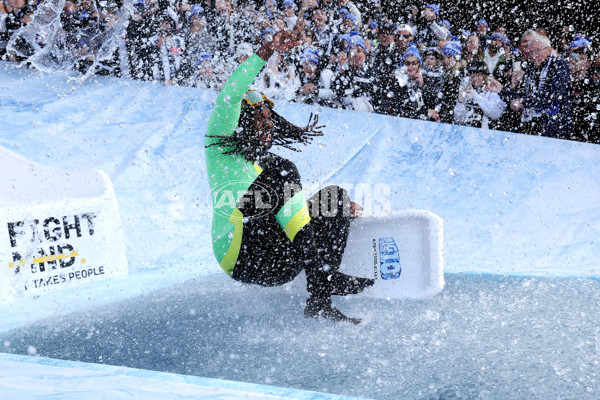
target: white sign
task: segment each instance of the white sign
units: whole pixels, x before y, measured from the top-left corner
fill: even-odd
[[[3,192],[0,204],[0,302],[11,302],[18,296],[32,295],[127,274],[127,264],[122,229],[114,191],[108,177],[100,171],[95,170],[79,171],[75,173],[47,168],[34,164],[0,147],[0,166],[4,172],[0,185],[8,190]]]

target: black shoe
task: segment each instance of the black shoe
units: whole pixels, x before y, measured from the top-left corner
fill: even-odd
[[[375,279],[355,277],[338,272],[333,272],[328,278],[330,285],[330,295],[336,295],[343,296],[351,294],[356,294],[360,293],[367,287],[373,286],[375,282]]]
[[[307,301],[307,303],[303,313],[306,318],[316,318],[314,319],[322,318],[337,322],[350,322],[354,324],[358,324],[362,322],[362,320],[358,318],[353,318],[345,316],[342,312],[335,308],[331,304],[331,298],[316,298],[310,297]]]

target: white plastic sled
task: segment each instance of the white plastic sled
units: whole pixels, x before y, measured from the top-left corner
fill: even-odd
[[[425,299],[436,295],[444,288],[443,252],[443,226],[441,218],[429,211],[413,210],[398,212],[390,216],[378,217],[361,217],[352,221],[347,244],[340,268],[341,272],[354,276],[376,278],[375,285],[365,290],[363,295],[380,298],[396,298]],[[305,289],[306,281],[304,273],[286,286],[286,290],[297,292]]]

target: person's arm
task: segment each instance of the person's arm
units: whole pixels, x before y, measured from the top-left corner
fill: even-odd
[[[430,26],[431,32],[435,35],[437,39],[441,40],[445,40],[448,36],[448,32],[441,26],[437,24],[437,21],[433,21]]]
[[[511,89],[508,85],[504,85],[494,78],[489,77],[488,89],[492,92],[497,93],[504,102],[508,103],[513,100],[518,99],[523,97],[523,93],[518,90]]]
[[[504,112],[506,108],[506,103],[502,101],[497,93],[489,92],[487,97],[485,97],[475,92],[472,97],[487,117],[492,120],[496,120],[500,118]]]
[[[258,54],[254,54],[236,69],[224,85],[216,101],[215,106],[209,120],[207,131],[207,135],[213,135],[228,136],[234,133],[234,130],[237,125],[241,111],[241,102],[245,93],[248,91],[250,86],[265,64],[265,60],[258,56]],[[206,144],[211,144],[216,138],[207,137]]]
[[[294,30],[294,32],[288,32],[282,31],[276,34],[272,41],[263,43],[260,49],[234,71],[222,88],[208,122],[206,142],[207,146],[219,140],[219,138],[209,137],[214,135],[225,136],[229,136],[233,134],[238,122],[241,111],[241,102],[244,96],[267,61],[275,51],[287,51],[299,44],[297,40],[299,30]]]

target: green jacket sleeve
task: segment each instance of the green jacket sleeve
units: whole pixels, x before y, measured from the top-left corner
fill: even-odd
[[[244,94],[249,90],[250,86],[262,69],[266,62],[255,54],[239,66],[224,85],[217,99],[212,113],[209,119],[207,131],[207,136],[212,135],[228,136],[232,134],[237,126],[241,110],[241,104]],[[206,137],[206,146],[212,143],[217,139]]]
[[[236,207],[240,197],[250,186],[262,170],[258,166],[247,161],[240,155],[232,154],[226,155],[223,148],[217,145],[206,148],[206,162],[209,185],[211,190],[213,207],[212,237],[213,251],[217,260],[226,273],[231,274],[238,256],[241,240],[243,215]],[[211,145],[220,139],[208,136],[229,136],[233,134],[238,125],[241,109],[241,103],[244,95],[248,90],[266,62],[255,54],[237,68],[223,87],[209,119],[206,135],[205,145]]]

